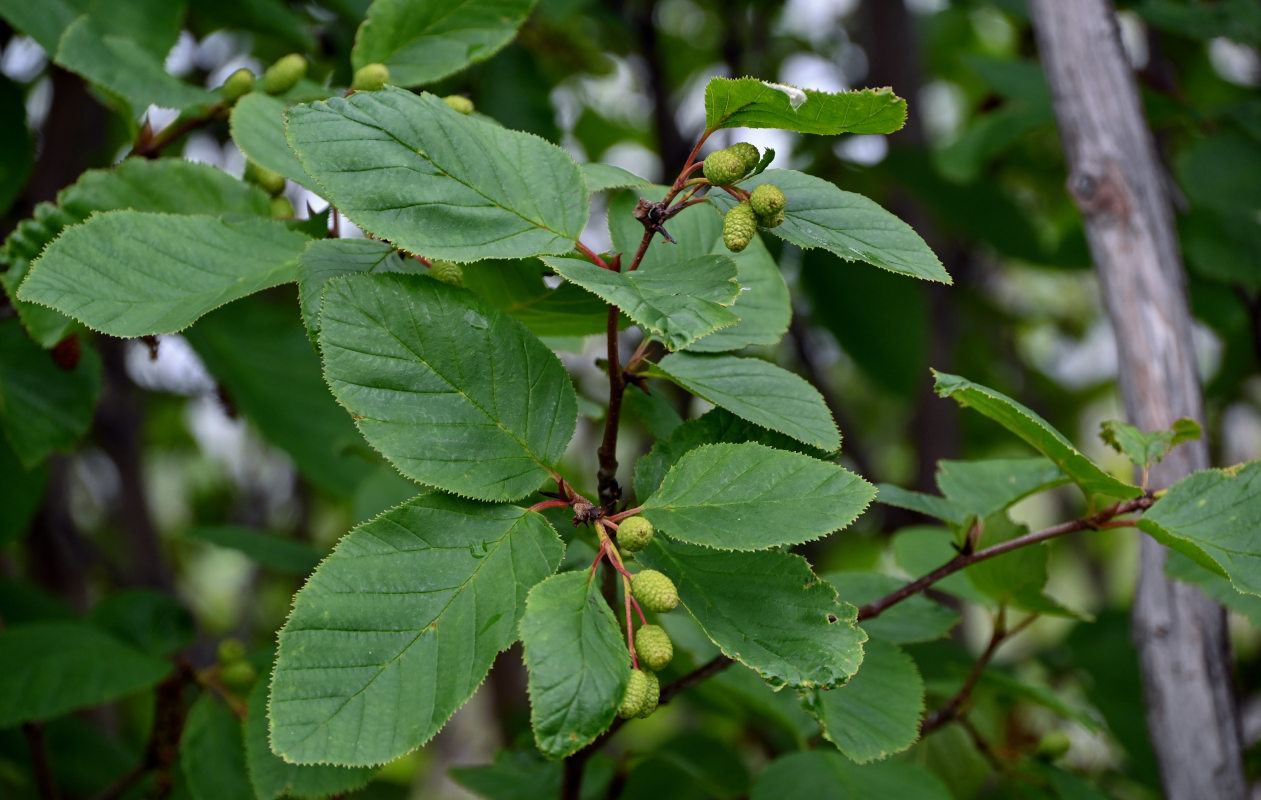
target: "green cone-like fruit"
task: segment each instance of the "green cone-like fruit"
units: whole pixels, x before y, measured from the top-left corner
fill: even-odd
[[[259,165],[251,160],[247,160],[244,175],[245,180],[258,186],[272,196],[279,195],[285,189],[285,178],[277,173]]]
[[[645,718],[651,715],[655,711],[658,706],[660,697],[660,687],[659,680],[655,672],[647,672],[646,674],[648,681],[644,701],[638,712],[637,716],[641,718]]]
[[[230,104],[254,89],[255,75],[248,68],[240,68],[227,77],[221,87],[221,93],[225,102]]]
[[[745,249],[751,241],[757,229],[757,218],[749,203],[742,203],[731,208],[724,217],[723,226],[723,239],[726,246],[731,252],[739,252]]]
[[[1054,761],[1065,755],[1071,748],[1072,743],[1068,735],[1061,731],[1050,731],[1042,737],[1037,747],[1036,755],[1043,760]]]
[[[767,218],[759,218],[759,226],[766,228],[773,228],[778,226],[784,222],[786,218],[784,211],[781,211],[771,217]]]
[[[224,665],[220,671],[220,677],[225,684],[234,688],[242,688],[250,686],[257,677],[257,671],[249,661],[240,660]]]
[[[768,223],[783,213],[786,206],[786,199],[781,189],[771,184],[762,184],[753,190],[750,197],[750,205],[761,224],[771,227]]]
[[[280,94],[286,92],[294,86],[305,76],[307,68],[307,61],[303,55],[294,53],[282,57],[268,67],[263,76],[264,90],[269,94]]]
[[[646,518],[637,515],[624,520],[618,525],[617,540],[619,545],[624,549],[630,552],[637,552],[643,549],[653,539],[654,529],[652,525]]]
[[[632,578],[632,592],[634,597],[643,608],[655,612],[667,612],[676,608],[679,602],[679,598],[676,586],[669,578],[659,571],[646,569],[635,574]]]
[[[654,671],[659,671],[669,664],[673,656],[673,645],[666,631],[660,626],[649,624],[641,626],[635,634],[635,650],[640,664],[645,666]]]
[[[630,718],[636,716],[643,707],[648,695],[649,685],[649,673],[643,670],[632,670],[631,675],[622,699],[617,709],[617,715],[622,718]]]
[[[295,211],[290,201],[281,194],[272,198],[270,204],[270,212],[272,217],[276,219],[291,219],[295,217]]]
[[[246,654],[245,647],[239,639],[233,638],[226,638],[219,643],[217,650],[218,660],[224,664],[232,663],[238,661],[243,660]]]
[[[719,150],[709,154],[703,162],[703,174],[713,185],[730,185],[741,179],[746,171],[742,161],[739,156],[729,150]]]
[[[468,115],[473,112],[475,107],[473,102],[468,98],[461,95],[449,95],[442,98],[444,102],[454,110],[462,114]]]
[[[463,273],[460,265],[449,261],[437,260],[432,262],[428,272],[429,276],[444,283],[458,287],[463,287]]]
[[[737,142],[726,149],[733,153],[740,159],[746,174],[754,169],[759,163],[761,159],[761,155],[757,147],[747,142]]]
[[[380,63],[372,63],[359,68],[355,73],[352,80],[351,88],[357,91],[376,91],[382,89],[389,82],[390,76],[388,67]]]

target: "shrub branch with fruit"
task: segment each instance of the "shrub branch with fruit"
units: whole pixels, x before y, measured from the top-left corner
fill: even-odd
[[[1157,433],[1110,423],[1105,438],[1144,472],[1140,485],[1106,472],[1030,408],[955,374],[936,373],[936,392],[989,418],[1030,449],[1029,457],[945,464],[940,496],[871,484],[842,466],[841,435],[818,390],[750,349],[776,343],[793,315],[783,277],[761,236],[833,253],[836,269],[874,268],[949,285],[948,272],[912,228],[870,200],[800,171],[769,168],[775,156],[744,141],[700,155],[718,130],[767,127],[813,136],[892,133],[904,124],[907,104],[886,88],[827,94],[748,78],[710,80],[705,93],[706,127],[675,180],[663,187],[609,164],[580,164],[554,143],[500,126],[464,98],[412,91],[430,80],[372,49],[372,19],[362,28],[350,87],[329,89],[311,81],[301,54],[281,57],[260,77],[238,70],[166,131],[139,130],[131,159],[85,176],[18,228],[5,246],[9,290],[31,348],[103,336],[140,338],[201,329],[203,315],[276,285],[297,283],[300,313],[329,389],[378,462],[410,481],[412,496],[350,530],[298,591],[274,652],[245,657],[238,642],[220,647],[220,666],[197,676],[196,721],[242,716],[249,760],[303,772],[314,797],[363,784],[366,771],[425,745],[480,686],[498,655],[522,642],[535,748],[549,759],[565,759],[562,796],[579,797],[585,765],[614,732],[734,664],[814,718],[847,761],[811,752],[793,770],[841,769],[865,786],[873,767],[950,722],[967,723],[970,693],[997,647],[1041,616],[1073,614],[1043,593],[1047,558],[1039,543],[1067,534],[1135,526],[1246,592],[1261,593],[1260,549],[1250,533],[1261,511],[1261,465],[1197,473],[1157,497],[1145,487],[1146,468],[1199,429],[1189,420]],[[876,500],[940,520],[915,580],[842,573],[821,576],[792,548],[843,531]],[[925,686],[905,645],[943,636],[959,615],[922,597],[947,579],[996,622],[989,648],[952,697],[925,713]],[[244,180],[162,154],[180,134],[225,118],[249,163]],[[598,409],[581,399],[549,336],[602,335],[609,392]],[[1007,516],[1016,501],[1071,483],[1081,489],[1090,510],[1080,518],[1031,533]],[[628,408],[658,437],[630,471],[619,462],[619,435]],[[602,424],[593,475],[575,474],[571,457],[580,414]],[[27,669],[14,661],[49,634],[14,624],[0,636],[0,671]],[[37,695],[0,697],[0,722],[34,723],[55,712]],[[607,194],[612,248],[600,253],[582,240],[594,194]],[[283,192],[292,181],[330,201],[328,214],[299,221]],[[144,655],[145,677],[109,696],[173,679],[172,654]],[[670,385],[714,408],[685,422],[662,399]],[[175,185],[198,202],[128,195],[133,184]],[[938,797],[939,779],[906,763],[920,796]],[[337,236],[352,221],[367,238]],[[1032,750],[1029,770],[1049,768]]]

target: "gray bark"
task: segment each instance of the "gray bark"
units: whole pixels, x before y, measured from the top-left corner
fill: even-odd
[[[1121,393],[1129,421],[1144,430],[1163,429],[1182,416],[1203,421],[1202,395],[1192,343],[1184,274],[1163,170],[1142,112],[1137,86],[1120,44],[1114,8],[1108,0],[1030,0],[1039,49],[1051,85],[1060,133],[1069,169],[1068,189],[1084,216],[1086,232],[1116,335]],[[1224,611],[1194,588],[1164,577],[1165,550],[1145,536],[1141,542],[1139,581],[1133,608],[1132,631],[1140,653],[1149,731],[1157,754],[1165,796],[1173,800],[1245,798],[1239,718],[1233,688]],[[1202,441],[1181,445],[1151,472],[1150,487],[1164,488],[1192,471],[1209,467],[1207,445]]]

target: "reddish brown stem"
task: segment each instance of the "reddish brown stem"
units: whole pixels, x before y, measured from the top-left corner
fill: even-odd
[[[1020,548],[1080,530],[1107,527],[1117,527],[1131,523],[1112,524],[1113,519],[1120,515],[1150,507],[1155,501],[1149,494],[1138,498],[1113,505],[1095,515],[1067,522],[1022,536],[970,553],[961,553],[928,574],[903,586],[886,596],[860,607],[857,618],[860,622],[878,615],[894,605],[926,589],[938,581],[971,565]]]
[[[608,263],[600,256],[579,240],[575,242],[576,249],[598,266],[605,269],[612,269]]]

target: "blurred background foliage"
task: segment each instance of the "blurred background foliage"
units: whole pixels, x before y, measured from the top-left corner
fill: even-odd
[[[939,254],[956,285],[927,285],[770,240],[791,288],[797,317],[781,344],[758,352],[798,371],[823,389],[843,431],[845,459],[867,479],[933,492],[938,460],[1028,455],[996,426],[931,393],[930,366],[1001,389],[1049,419],[1094,457],[1122,473],[1128,468],[1095,436],[1100,420],[1120,417],[1112,340],[1077,213],[1063,187],[1067,175],[1023,0],[541,0],[515,41],[488,61],[428,88],[438,94],[466,93],[482,113],[565,146],[580,161],[605,161],[657,180],[673,177],[703,126],[703,88],[708,77],[748,75],[827,91],[888,85],[909,102],[909,124],[894,136],[803,137],[772,131],[723,133],[716,145],[742,139],[776,149],[776,165],[803,170],[872,197],[910,222]],[[213,312],[181,338],[83,341],[86,384],[62,389],[95,408],[87,435],[28,470],[20,456],[20,396],[49,391],[45,354],[22,336],[9,303],[0,304],[0,347],[27,371],[0,375],[0,475],[0,613],[5,623],[86,616],[127,632],[129,618],[155,620],[196,669],[214,663],[220,640],[239,639],[265,675],[271,646],[302,578],[348,528],[416,492],[367,447],[325,388],[288,286]],[[1207,405],[1206,432],[1217,464],[1261,456],[1261,6],[1253,0],[1121,2],[1121,30],[1168,173],[1186,263]],[[1158,797],[1128,621],[1136,532],[1114,531],[1054,542],[1048,592],[1080,616],[1042,620],[1002,652],[978,688],[971,718],[985,750],[960,726],[945,726],[901,757],[934,770],[957,797]],[[629,726],[589,768],[592,782],[623,781],[621,798],[744,797],[766,763],[818,739],[818,725],[739,666],[698,687],[648,721]],[[171,111],[135,108],[51,62],[42,42],[0,25],[0,236],[91,167],[108,166],[128,152],[146,115],[155,128],[172,121]],[[170,75],[212,89],[240,65],[260,70],[288,51],[308,53],[314,81],[349,82],[349,47],[370,0],[158,2],[144,20],[113,19],[117,25],[141,25]],[[485,687],[432,744],[380,772],[356,797],[516,797],[512,787],[546,788],[559,774],[529,754],[528,708],[516,649],[503,656]],[[151,695],[48,723],[50,750],[74,779],[66,794],[93,797],[136,765],[153,724]],[[820,571],[879,570],[897,575],[916,572],[918,515],[877,505],[852,530],[804,549]],[[1227,589],[1252,779],[1261,771],[1261,608]],[[933,705],[952,693],[989,636],[989,612],[970,604],[949,640],[910,646]],[[587,415],[564,471],[579,489],[593,494],[598,423],[607,390],[592,341],[554,340],[577,379]],[[622,442],[623,486],[654,430],[703,411],[668,395],[637,399]],[[0,796],[35,796],[26,742],[18,730],[0,730]],[[183,156],[240,174],[244,164],[223,123],[199,130],[181,141]],[[1039,777],[995,773],[992,764],[1031,755],[1053,730],[1067,734],[1072,747]],[[1017,505],[1013,517],[1036,528],[1081,513],[1079,496],[1063,490]],[[712,646],[684,620],[668,620],[683,653],[672,673],[712,656]],[[586,537],[556,516],[575,564],[591,558]],[[288,194],[301,215],[323,210],[323,201],[291,183]],[[609,239],[598,208],[587,241],[607,247]],[[0,16],[29,27],[20,3],[3,1]],[[514,747],[489,770],[447,768],[490,763],[500,746]],[[1220,592],[1190,564],[1170,567]]]

